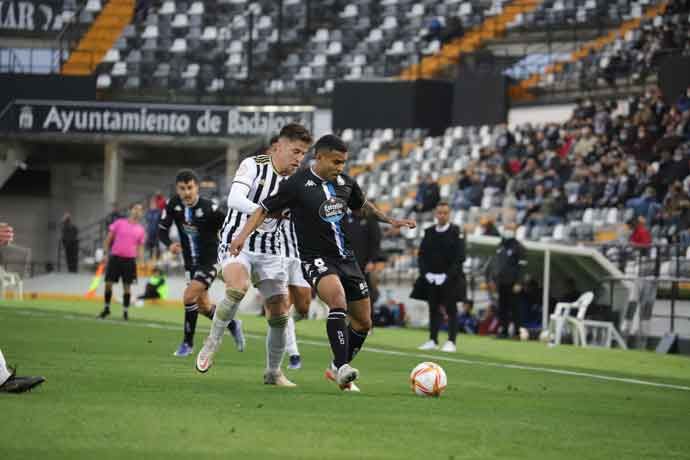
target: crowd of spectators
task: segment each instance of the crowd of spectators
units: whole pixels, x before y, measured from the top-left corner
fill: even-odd
[[[587,208],[629,209],[633,220],[627,223],[634,228],[640,222],[650,228],[654,237],[690,243],[690,88],[671,104],[666,103],[657,87],[650,87],[643,95],[631,98],[623,103],[609,102],[579,101],[569,120],[562,124],[552,123],[538,127],[527,124],[510,131],[506,126],[496,127],[493,145],[481,149],[478,159],[471,160],[458,179],[458,188],[452,199],[455,209],[466,209],[481,205],[488,193],[498,206],[513,210],[515,222],[530,229],[536,225],[550,227],[565,222],[572,213],[583,213]]]
[[[584,87],[590,87],[596,83],[616,85],[616,79],[622,77],[631,77],[637,81],[644,81],[648,76],[656,74],[659,64],[664,57],[673,54],[690,54],[690,0],[677,0],[669,4],[664,14],[645,21],[640,28],[627,32],[624,37],[620,37],[602,50],[593,53],[583,59],[568,65],[562,74],[563,78],[576,80]]]

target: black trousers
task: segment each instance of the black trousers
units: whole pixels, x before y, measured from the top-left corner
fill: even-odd
[[[65,249],[66,262],[67,266],[69,272],[73,273],[77,273],[78,261],[78,249],[79,245],[78,241],[63,241],[63,245]]]
[[[500,324],[502,328],[502,335],[508,335],[508,327],[511,321],[513,322],[517,331],[522,325],[520,302],[519,295],[513,292],[513,284],[498,284],[498,311]]]
[[[434,286],[429,286],[428,296],[429,314],[430,321],[429,325],[430,339],[438,343],[438,335],[442,318],[441,311],[441,307],[444,306],[448,317],[448,340],[455,343],[458,329],[457,309],[456,296],[454,290],[445,285],[441,286]]]

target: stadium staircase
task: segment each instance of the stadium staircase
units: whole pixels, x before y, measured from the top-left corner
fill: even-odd
[[[62,75],[88,75],[92,74],[107,52],[119,38],[127,25],[131,22],[134,12],[135,0],[110,0],[93,23],[90,28],[80,41],[75,49],[71,51],[68,59],[63,66],[61,71]]]
[[[420,63],[410,66],[401,72],[399,78],[406,80],[412,80],[420,78],[432,78],[449,66],[458,62],[461,55],[478,50],[485,42],[504,34],[509,25],[520,14],[526,14],[532,12],[541,4],[543,0],[515,0],[503,8],[502,12],[485,20],[482,24],[473,28],[462,36],[446,44],[435,54],[422,59]]]
[[[616,29],[612,30],[606,34],[589,41],[584,44],[571,54],[567,63],[574,63],[602,50],[603,48],[612,43],[619,37],[623,36],[629,31],[638,29],[645,20],[651,19],[656,16],[663,15],[670,1],[663,1],[658,4],[650,6],[646,11],[642,17],[628,20],[623,23]],[[542,81],[558,73],[563,71],[566,63],[559,62],[546,67],[544,73],[536,73],[514,85],[509,88],[509,92],[510,98],[514,101],[526,101],[533,100],[537,97],[529,91],[535,87]]]

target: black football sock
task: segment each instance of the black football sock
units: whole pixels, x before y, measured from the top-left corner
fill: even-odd
[[[338,308],[330,310],[327,321],[327,333],[332,351],[333,355],[333,364],[338,368],[348,362],[348,334],[346,320],[346,309]]]
[[[361,349],[367,337],[367,332],[362,332],[354,330],[350,325],[348,328],[348,362],[351,362],[357,354]]]
[[[109,310],[112,297],[112,290],[106,290],[104,294],[104,300],[105,298],[104,306],[104,310]]]
[[[184,342],[188,344],[188,345],[193,347],[194,337],[199,310],[199,306],[195,303],[190,305],[185,304],[184,336]]]
[[[123,295],[123,308],[126,309],[130,306],[131,293],[126,293],[124,294]]]

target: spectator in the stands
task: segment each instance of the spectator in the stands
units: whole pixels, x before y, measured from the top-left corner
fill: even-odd
[[[635,218],[640,217],[644,217],[646,221],[653,221],[660,209],[660,205],[656,199],[656,190],[652,187],[647,187],[642,196],[630,199],[626,202],[626,207],[633,209]]]
[[[157,190],[154,195],[154,200],[155,198],[156,205],[161,212],[165,209],[167,202],[166,198],[162,193],[160,190]]]
[[[492,217],[488,216],[482,216],[480,220],[481,231],[483,236],[489,236],[500,237],[500,233],[497,228]]]
[[[473,300],[465,300],[463,303],[462,310],[458,317],[458,327],[459,332],[469,334],[475,334],[478,332],[479,322],[476,316],[473,311],[474,304]]]
[[[494,305],[489,304],[482,314],[481,318],[480,318],[478,331],[480,335],[493,335],[497,334],[500,326],[499,320]]]
[[[597,138],[593,135],[590,127],[587,126],[582,129],[579,137],[573,148],[573,153],[577,156],[583,156],[590,153],[593,149],[597,143]]]
[[[646,219],[640,215],[636,220],[633,221],[633,232],[630,237],[630,243],[636,247],[647,248],[651,246],[652,242],[652,237],[650,232],[646,225]]]
[[[424,178],[424,181],[419,184],[415,199],[415,202],[413,210],[418,213],[424,213],[434,210],[440,200],[440,189],[438,183],[433,178],[431,174],[427,174]]]

